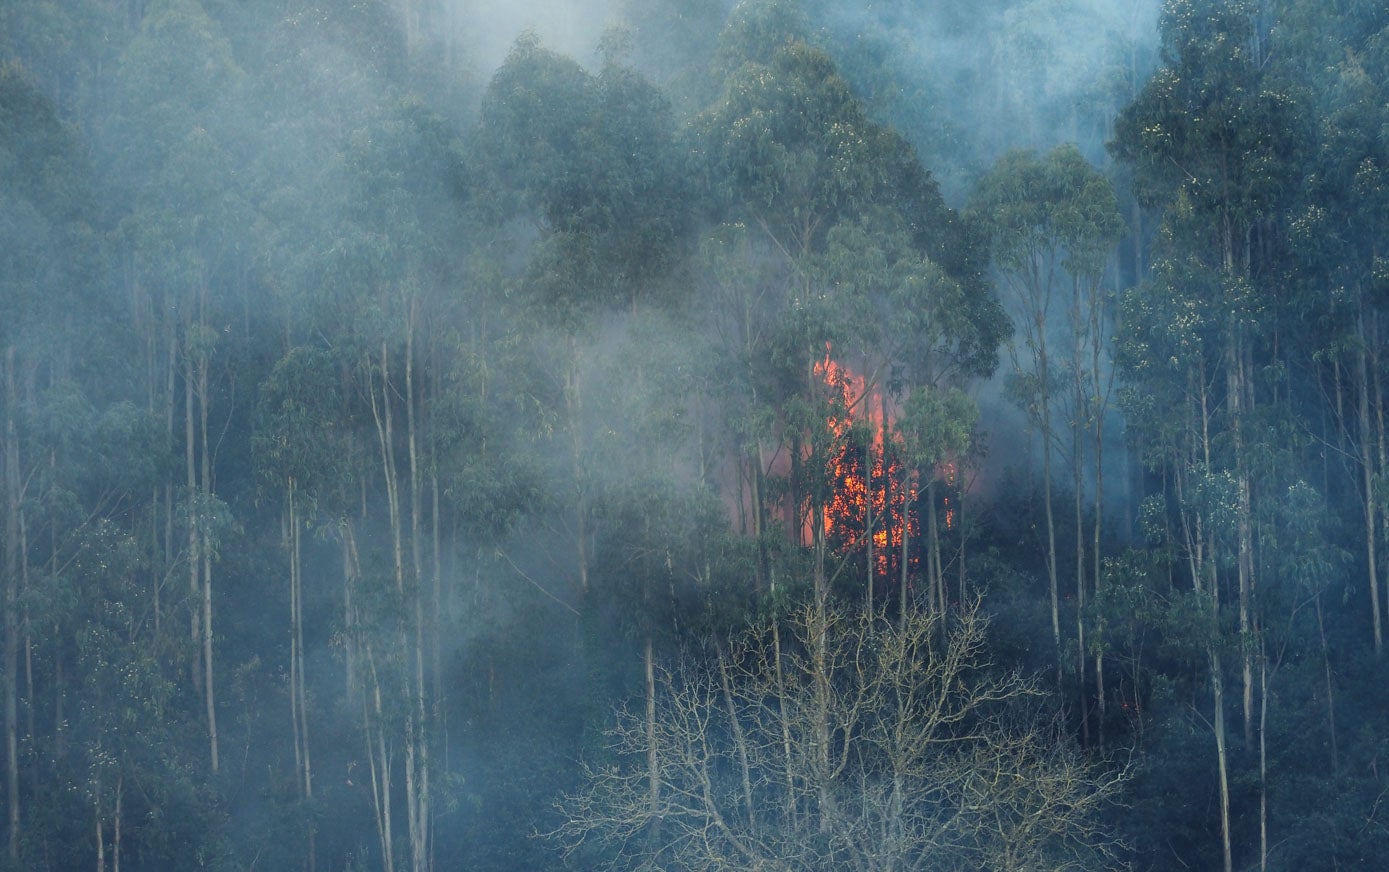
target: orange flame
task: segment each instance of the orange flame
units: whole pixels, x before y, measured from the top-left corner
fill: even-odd
[[[899,458],[890,434],[894,422],[892,409],[877,386],[870,389],[866,379],[832,357],[828,342],[825,355],[813,368],[831,392],[830,403],[833,409],[827,416],[826,427],[837,448],[826,467],[832,494],[822,509],[825,534],[840,551],[856,551],[871,546],[876,575],[887,577],[900,570],[902,536],[917,536],[919,522],[911,508],[917,497],[916,487]],[[861,421],[868,427],[854,428]]]
[[[946,486],[942,500],[944,508],[944,525],[947,530],[953,530],[955,526],[955,505],[950,493],[957,483],[958,469],[955,460],[946,460],[938,468],[938,474]]]

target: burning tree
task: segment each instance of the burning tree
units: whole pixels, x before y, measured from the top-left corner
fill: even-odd
[[[588,785],[559,804],[565,821],[554,834],[570,853],[600,851],[609,868],[716,870],[1106,869],[1118,866],[1119,843],[1100,823],[1100,813],[1114,800],[1127,772],[1095,768],[1045,724],[1027,716],[1037,686],[1021,676],[990,671],[984,648],[985,623],[976,603],[952,615],[913,611],[899,624],[860,611],[830,611],[812,603],[789,616],[776,646],[772,623],[752,630],[725,650],[662,675],[653,731],[645,713],[620,709],[610,734],[617,763],[588,771]],[[659,758],[659,802],[653,805],[648,758]]]
[[[842,558],[863,557],[867,565],[866,606],[870,613],[875,607],[874,588],[898,586],[897,609],[905,612],[918,599],[929,609],[944,611],[948,604],[942,553],[941,530],[955,525],[952,491],[958,484],[958,460],[969,452],[978,408],[960,389],[946,386],[915,386],[902,404],[888,399],[887,392],[833,357],[828,346],[823,360],[815,365],[815,372],[823,378],[829,397],[825,427],[830,440],[823,472],[827,493],[819,508],[829,546]],[[908,580],[913,573],[923,576],[926,589],[913,597]],[[809,543],[812,531],[806,529],[801,537]],[[957,595],[961,602],[967,597],[962,585]],[[924,553],[912,550],[923,539]]]
[[[829,543],[838,554],[863,554],[867,567],[866,603],[869,610],[873,609],[875,580],[892,580],[904,539],[918,534],[919,525],[911,509],[917,490],[906,478],[900,452],[887,431],[894,423],[883,390],[871,390],[866,379],[832,357],[832,348],[827,347],[824,359],[815,365],[815,372],[822,377],[832,397],[825,425],[832,439],[825,472],[830,492],[820,509]]]

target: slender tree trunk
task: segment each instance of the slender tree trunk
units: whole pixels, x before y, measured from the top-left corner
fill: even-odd
[[[96,866],[97,872],[106,872],[106,858],[104,824],[99,799],[94,804],[94,813],[96,844],[97,851],[96,860]]]
[[[310,730],[307,703],[307,686],[305,664],[306,654],[303,636],[303,605],[304,599],[301,555],[302,545],[302,529],[297,525],[294,534],[295,565],[294,581],[296,589],[295,604],[296,611],[294,632],[298,674],[297,689],[299,696],[298,704],[303,748],[303,791],[306,799],[313,799],[313,770],[311,753]]]
[[[200,527],[200,553],[203,564],[202,611],[204,685],[210,750],[211,769],[214,774],[219,771],[219,743],[216,716],[216,701],[214,681],[213,640],[213,598],[212,553],[207,541],[207,532]],[[200,493],[204,499],[211,500],[212,487],[208,433],[208,361],[206,353],[199,356],[199,412],[201,432],[201,480]]]
[[[576,554],[581,597],[586,597],[589,588],[588,517],[588,496],[584,473],[584,461],[585,447],[583,436],[582,403],[577,344],[575,338],[569,337],[569,358],[565,375],[565,402],[571,428],[571,471],[575,485],[575,516]]]
[[[957,460],[953,466],[954,471],[952,484],[955,488],[955,508],[956,528],[958,532],[958,602],[963,604],[968,601],[967,578],[967,545],[968,539],[966,521],[967,488],[963,483],[960,465],[963,461]]]
[[[63,702],[66,691],[66,684],[63,652],[55,651],[54,661],[53,692],[54,701],[53,706],[54,719],[53,724],[53,754],[55,761],[61,761],[65,757],[67,748],[66,723]],[[54,626],[55,636],[58,628]]]
[[[1339,758],[1337,733],[1335,716],[1334,689],[1329,649],[1324,628],[1323,613],[1320,591],[1314,599],[1315,604],[1320,644],[1323,660],[1327,705],[1327,723],[1330,742],[1332,770],[1333,775],[1339,775]]]
[[[1039,405],[1038,422],[1042,445],[1044,514],[1046,527],[1046,556],[1057,685],[1060,686],[1062,669],[1057,556],[1053,502],[1052,446],[1053,440],[1050,406],[1050,375],[1045,333],[1046,328],[1045,311],[1040,301],[1034,301],[1034,321],[1037,375],[1039,382]]]
[[[1073,490],[1077,652],[1077,692],[1082,731],[1082,746],[1090,746],[1090,702],[1088,696],[1086,629],[1087,612],[1084,507],[1084,483],[1082,449],[1093,409],[1085,394],[1088,381],[1084,368],[1084,339],[1094,317],[1082,318],[1083,291],[1084,283],[1080,277],[1072,277],[1072,304],[1068,315],[1070,323],[1070,369],[1072,395],[1071,452],[1072,486]]]
[[[648,835],[653,841],[659,839],[659,816],[661,793],[661,778],[659,760],[659,751],[656,733],[656,705],[653,638],[648,630],[644,640],[645,702],[647,741],[648,811],[653,822],[652,828]]]
[[[927,517],[926,521],[928,586],[931,611],[944,615],[945,607],[945,600],[943,596],[943,580],[941,576],[939,524],[937,505],[937,480],[933,469],[926,488]]]
[[[1269,850],[1268,835],[1268,779],[1266,730],[1268,710],[1268,669],[1267,656],[1263,648],[1263,641],[1261,637],[1260,642],[1260,703],[1259,726],[1260,814],[1260,871],[1267,872]]]
[[[176,427],[175,403],[178,369],[178,342],[176,330],[169,326],[167,349],[164,365],[164,389],[160,399],[161,411],[164,421],[165,446],[170,453],[174,452]],[[177,476],[172,466],[163,479],[163,520],[164,524],[162,578],[156,578],[155,587],[157,592],[162,583],[173,578],[176,555],[176,506],[175,487]]]
[[[194,647],[194,660],[191,670],[193,684],[200,696],[204,693],[201,657],[201,603],[202,593],[200,541],[200,528],[201,502],[198,487],[196,456],[194,388],[194,367],[191,349],[185,349],[184,384],[184,411],[185,466],[188,507],[187,532],[187,559],[188,565],[190,626],[191,640]]]
[[[1379,311],[1371,310],[1371,337],[1366,345],[1369,349],[1367,366],[1372,387],[1377,467],[1377,472],[1382,476],[1389,468],[1389,443],[1386,439],[1386,433],[1383,390],[1381,372],[1380,345],[1382,341],[1379,325]],[[1380,521],[1380,533],[1384,541],[1389,541],[1389,514],[1382,511],[1377,513]]]
[[[1232,872],[1230,804],[1226,734],[1224,712],[1224,703],[1222,666],[1220,654],[1212,649],[1210,655],[1213,703],[1214,707],[1214,729],[1216,744],[1219,780],[1222,849],[1223,867],[1224,872]]]
[[[1241,640],[1243,730],[1246,747],[1253,746],[1254,731],[1253,690],[1254,686],[1253,663],[1254,657],[1250,641],[1254,632],[1252,602],[1254,582],[1253,560],[1251,486],[1247,468],[1243,439],[1244,402],[1247,386],[1243,353],[1237,327],[1232,326],[1226,344],[1227,406],[1230,416],[1230,427],[1233,437],[1237,495],[1237,553],[1239,625]]]
[[[298,679],[299,675],[298,664],[299,656],[297,627],[299,611],[295,541],[297,520],[294,496],[294,479],[290,477],[287,484],[287,514],[284,531],[286,547],[289,553],[290,573],[290,665],[289,674],[292,729],[297,786],[302,800],[304,787],[303,744],[300,722]]]
[[[390,357],[387,343],[383,341],[380,348],[379,368],[380,372],[380,393],[378,397],[374,384],[370,388],[372,409],[380,448],[384,481],[387,495],[388,519],[392,537],[393,578],[397,593],[405,593],[404,547],[399,494],[399,478],[395,461],[394,434],[389,365]]]
[[[215,775],[219,770],[219,742],[216,718],[216,703],[213,679],[213,632],[212,628],[213,608],[213,591],[210,572],[210,556],[205,551],[204,556],[205,579],[203,589],[203,661],[205,673],[206,707],[210,747],[211,770]]]
[[[353,523],[350,517],[344,517],[340,523],[340,534],[342,538],[343,592],[343,605],[345,685],[345,698],[352,701],[358,692],[358,669],[359,647],[357,615],[353,603],[353,591],[359,571]]]
[[[1106,697],[1104,675],[1104,624],[1102,588],[1103,574],[1101,547],[1104,502],[1103,487],[1104,418],[1107,404],[1102,398],[1109,392],[1100,393],[1100,379],[1099,345],[1096,341],[1092,346],[1092,372],[1094,376],[1097,404],[1093,421],[1095,482],[1094,513],[1092,551],[1096,617],[1094,629],[1096,690],[1097,706],[1097,736],[1099,748],[1103,749],[1105,742]]]
[[[942,527],[945,522],[941,520],[939,509],[934,503],[934,492],[933,497],[930,522],[935,543],[931,559],[933,563],[933,571],[938,584],[937,597],[938,606],[937,613],[944,617],[948,609],[948,599],[947,586],[944,580],[943,557],[944,548],[941,539],[941,533]],[[932,487],[933,492],[940,488],[933,478]]]
[[[370,694],[362,693],[363,734],[365,739],[371,782],[373,806],[381,851],[383,872],[394,872],[393,845],[394,841],[391,806],[391,755],[388,747],[385,729],[380,680],[376,667],[373,649],[369,641],[365,646],[367,673],[371,683]]]
[[[291,669],[290,673],[293,731],[296,744],[295,753],[301,799],[312,799],[312,771],[307,704],[303,626],[302,539],[302,523],[298,510],[296,479],[292,477],[288,479],[287,489],[289,534],[291,603]]]
[[[117,782],[113,826],[113,872],[120,872],[121,860],[123,817],[123,776],[119,776]]]
[[[24,654],[26,737],[29,742],[33,742],[36,737],[35,715],[36,703],[33,664],[33,639],[31,629],[31,615],[29,606],[26,601],[21,610],[20,619],[21,625],[22,647]],[[21,508],[19,515],[19,530],[20,570],[19,589],[21,599],[27,599],[31,586],[28,535],[28,526],[25,513]],[[56,569],[54,558],[56,554],[50,553],[50,571]],[[57,573],[53,572],[50,578],[58,578]]]
[[[16,415],[17,393],[15,379],[15,351],[12,346],[6,349],[5,368],[5,487],[4,672],[7,818],[8,822],[8,855],[11,865],[18,869],[20,829],[17,690],[16,679],[18,668],[18,609],[20,565],[19,532],[20,525],[21,483]]]
[[[1213,708],[1213,730],[1216,746],[1219,786],[1223,872],[1232,872],[1230,805],[1223,663],[1218,640],[1207,644]],[[1193,581],[1196,593],[1207,598],[1213,632],[1220,633],[1220,590],[1215,559],[1214,524],[1204,514],[1182,511]],[[1205,369],[1203,365],[1198,372],[1189,373],[1188,391],[1200,413],[1200,436],[1194,432],[1194,421],[1188,421],[1188,442],[1200,441],[1189,449],[1194,456],[1199,446],[1200,456],[1178,461],[1178,502],[1185,504],[1186,490],[1182,485],[1183,470],[1193,468],[1210,469],[1211,448],[1209,399],[1206,390]]]
[[[380,452],[383,476],[387,496],[388,520],[391,535],[393,580],[396,594],[403,597],[407,596],[404,557],[404,537],[399,488],[399,476],[395,456],[394,418],[390,377],[390,355],[388,343],[384,340],[380,344],[379,371],[380,386],[378,394],[374,375],[369,386],[370,399]],[[406,706],[405,727],[405,785],[408,834],[412,851],[412,867],[418,872],[422,856],[414,850],[419,847],[416,797],[418,793],[416,745],[417,716],[411,687],[411,702]],[[371,667],[372,692],[376,709],[375,727],[380,758],[379,812],[383,834],[383,851],[390,849],[387,840],[391,827],[391,782],[385,723],[381,716],[380,681],[370,643],[367,644],[368,660]],[[398,623],[395,629],[401,658],[408,658],[410,649],[408,619]],[[408,677],[413,674],[412,665],[402,664]],[[387,854],[388,869],[392,869],[393,859]]]
[[[411,850],[411,867],[414,872],[422,872],[426,865],[427,858],[420,840],[420,831],[421,827],[419,797],[423,787],[420,782],[421,762],[422,750],[418,741],[419,727],[413,707],[406,718],[405,743],[405,780],[407,827]]]
[[[293,526],[292,534],[293,564],[292,578],[293,596],[294,667],[297,671],[296,689],[300,739],[302,744],[302,777],[301,782],[303,799],[312,801],[313,796],[313,769],[311,759],[310,729],[307,707],[307,693],[305,667],[305,650],[303,636],[303,579],[301,555],[301,527],[297,512],[291,511]],[[316,822],[310,821],[307,841],[308,872],[316,872]]]
[[[443,586],[441,535],[440,490],[437,457],[430,470],[432,579],[431,602],[431,612],[434,624],[434,631],[431,635],[432,703],[438,740],[445,753],[443,765],[446,774],[449,768],[448,751],[448,726],[445,714],[447,707],[444,693],[441,626],[451,626],[447,619],[451,617],[446,611],[452,598],[446,603]]]
[[[756,809],[753,792],[746,736],[733,698],[728,670],[727,655],[721,640],[715,635],[715,642],[722,690],[740,770],[746,824],[750,833],[756,832]]]
[[[873,511],[874,492],[871,438],[865,446],[863,454],[866,490],[865,503],[865,526],[864,530],[866,561],[865,596],[865,614],[871,616],[873,612],[873,589],[875,572],[874,557],[874,525],[876,520]],[[883,514],[887,514],[885,505]]]
[[[425,689],[424,659],[427,646],[422,565],[422,509],[414,367],[417,301],[412,298],[408,304],[405,359],[405,394],[410,493],[411,548],[414,616],[413,687],[414,721],[407,750],[414,762],[406,776],[413,776],[414,790],[410,791],[412,854],[414,872],[426,872],[430,868],[429,845],[430,799],[429,735]]]
[[[1045,422],[1042,426],[1044,497],[1044,509],[1047,537],[1047,567],[1049,586],[1051,617],[1058,687],[1061,679],[1061,637],[1060,633],[1057,555],[1053,509],[1051,447],[1051,428],[1049,422],[1049,405],[1044,387],[1041,413]]]
[[[799,830],[799,817],[794,774],[794,763],[790,723],[792,715],[790,711],[784,671],[783,654],[778,621],[772,623],[774,668],[777,691],[778,716],[781,733],[784,773],[784,785],[786,792],[786,814],[792,830]]]
[[[1086,621],[1087,616],[1085,570],[1085,528],[1083,514],[1083,479],[1081,463],[1081,423],[1077,419],[1072,432],[1075,544],[1076,625],[1077,637],[1077,682],[1082,733],[1082,745],[1087,748],[1090,744],[1090,719],[1087,680]],[[1075,398],[1080,402],[1080,390]]]
[[[1372,436],[1369,409],[1369,383],[1364,338],[1363,317],[1358,323],[1361,342],[1356,357],[1356,373],[1358,384],[1358,411],[1360,460],[1363,488],[1362,495],[1365,521],[1369,595],[1372,613],[1373,643],[1375,655],[1380,656],[1383,650],[1382,611],[1380,603],[1380,589],[1378,572],[1377,539],[1378,525],[1376,519],[1377,496],[1375,484],[1375,470],[1371,452]]]
[[[899,628],[905,627],[906,616],[909,609],[909,526],[908,519],[914,490],[904,481],[903,494],[903,527],[900,548],[901,552],[899,572],[899,613],[898,618]]]
[[[812,678],[814,685],[812,720],[814,743],[812,750],[811,770],[814,774],[817,792],[818,829],[821,835],[831,833],[836,816],[836,808],[832,781],[831,750],[832,729],[831,725],[832,685],[828,646],[829,613],[825,599],[818,599],[813,606],[813,622],[810,633]]]
[[[1227,743],[1225,719],[1223,664],[1217,641],[1208,647],[1214,714],[1213,732],[1215,736],[1218,768],[1221,824],[1223,872],[1232,872],[1231,833]],[[1209,575],[1207,595],[1210,603],[1213,630],[1218,633],[1220,624],[1220,600],[1219,581],[1214,560],[1215,544],[1211,541],[1204,550],[1206,555],[1204,566]],[[1208,411],[1203,391],[1202,398],[1203,422],[1202,444],[1206,465],[1209,469],[1210,443],[1208,432]]]

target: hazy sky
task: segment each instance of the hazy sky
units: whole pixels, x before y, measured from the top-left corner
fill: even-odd
[[[474,56],[476,67],[488,77],[500,64],[518,35],[528,29],[536,31],[545,46],[572,57],[586,66],[591,66],[598,41],[605,29],[619,20],[620,0],[450,0],[455,27]]]

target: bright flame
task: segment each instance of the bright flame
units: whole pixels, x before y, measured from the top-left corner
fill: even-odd
[[[826,465],[831,494],[822,511],[826,537],[841,551],[864,550],[871,541],[875,573],[886,578],[900,571],[902,536],[916,537],[919,525],[912,508],[918,493],[910,471],[903,466],[892,438],[893,412],[879,388],[869,388],[866,379],[832,358],[828,343],[824,357],[813,369],[831,391],[830,404],[833,410],[827,416],[826,427],[837,449]],[[910,564],[917,565],[918,557],[909,554]]]
[[[937,471],[938,476],[942,479],[946,486],[942,501],[944,508],[944,525],[946,530],[952,530],[955,526],[955,508],[951,493],[957,484],[958,468],[955,460],[947,460],[939,465]]]

